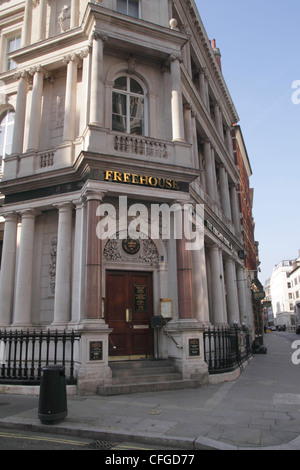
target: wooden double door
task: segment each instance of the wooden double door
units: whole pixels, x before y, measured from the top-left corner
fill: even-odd
[[[106,276],[106,294],[105,315],[106,321],[112,330],[110,334],[109,347],[109,355],[123,357],[150,357],[153,353],[153,334],[151,326],[151,318],[153,314],[153,300],[152,273],[144,272],[107,271]]]

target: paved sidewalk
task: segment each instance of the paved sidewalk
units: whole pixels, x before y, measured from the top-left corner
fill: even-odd
[[[235,381],[217,385],[204,386],[197,389],[144,393],[107,397],[96,396],[88,397],[68,396],[68,416],[59,424],[43,425],[38,418],[38,397],[6,394],[0,394],[0,427],[5,427],[83,436],[98,440],[129,441],[173,447],[178,450],[191,449],[210,449],[231,450],[254,449],[286,449],[300,450],[300,365],[292,364],[292,342],[300,338],[295,333],[281,332],[273,332],[265,335],[265,343],[269,352],[265,355],[256,355],[240,377]]]

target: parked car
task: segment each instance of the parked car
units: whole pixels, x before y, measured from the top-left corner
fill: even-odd
[[[272,331],[277,331],[277,330],[276,326],[271,326],[268,328]]]
[[[300,325],[298,325],[296,329],[296,334],[300,334]]]
[[[285,326],[281,325],[278,326],[278,331],[286,331],[286,330]]]

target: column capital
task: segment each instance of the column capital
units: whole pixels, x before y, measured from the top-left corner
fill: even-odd
[[[85,202],[83,198],[84,197],[79,197],[79,198],[72,200],[72,204],[74,205],[75,209],[81,208],[81,207],[85,206]]]
[[[68,211],[72,211],[74,207],[74,205],[72,201],[63,201],[65,202],[57,203],[53,204],[53,207],[57,208],[59,212]]]
[[[2,216],[5,220],[5,222],[10,221],[14,221],[19,218],[19,214],[17,212],[13,211],[7,213],[1,214]]]
[[[185,104],[184,102],[183,108],[184,106],[184,110],[192,111],[192,107],[191,103],[187,102]]]
[[[37,65],[39,66],[30,67],[30,69],[28,69],[28,74],[32,76],[33,76],[37,73],[40,73],[45,74],[46,72],[46,71],[42,65]]]
[[[212,139],[209,137],[207,136],[202,139],[202,140],[204,144],[208,144],[212,145]]]
[[[221,244],[217,242],[215,242],[210,246],[209,250],[210,248],[210,251],[218,251],[222,250]]]
[[[22,219],[28,218],[32,218],[32,219],[41,214],[41,211],[31,208],[26,208],[28,209],[21,210],[18,212]]]
[[[71,62],[76,62],[78,63],[80,59],[79,54],[74,52],[75,53],[68,54],[64,56],[63,57],[62,61],[63,63],[68,65]]]
[[[102,40],[103,44],[104,43],[108,41],[108,35],[105,33],[100,31],[94,30],[91,35],[91,39],[92,41],[95,40],[95,41]]]
[[[181,54],[177,53],[179,54],[174,53],[169,55],[169,60],[171,63],[176,61],[180,61],[178,62],[183,63],[183,59],[181,55]]]
[[[84,191],[83,193],[83,197],[84,197],[86,201],[95,200],[102,201],[104,196],[105,196],[106,191],[103,191],[92,188],[87,187]]]
[[[21,70],[15,73],[14,74],[13,76],[15,80],[26,79],[27,81],[29,77],[29,73],[28,70],[24,70],[26,69],[22,70]]]
[[[79,52],[78,51],[77,55],[80,59],[84,59],[84,58],[88,57],[88,56],[90,52],[90,48],[88,45],[87,47],[83,49]]]

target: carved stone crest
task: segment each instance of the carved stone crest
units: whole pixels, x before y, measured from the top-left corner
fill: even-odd
[[[145,263],[150,264],[159,264],[159,255],[156,247],[153,241],[148,239],[141,239],[137,240],[139,249],[135,250],[124,250],[123,245],[124,240],[118,239],[109,239],[104,247],[103,256],[106,261],[123,262]]]

